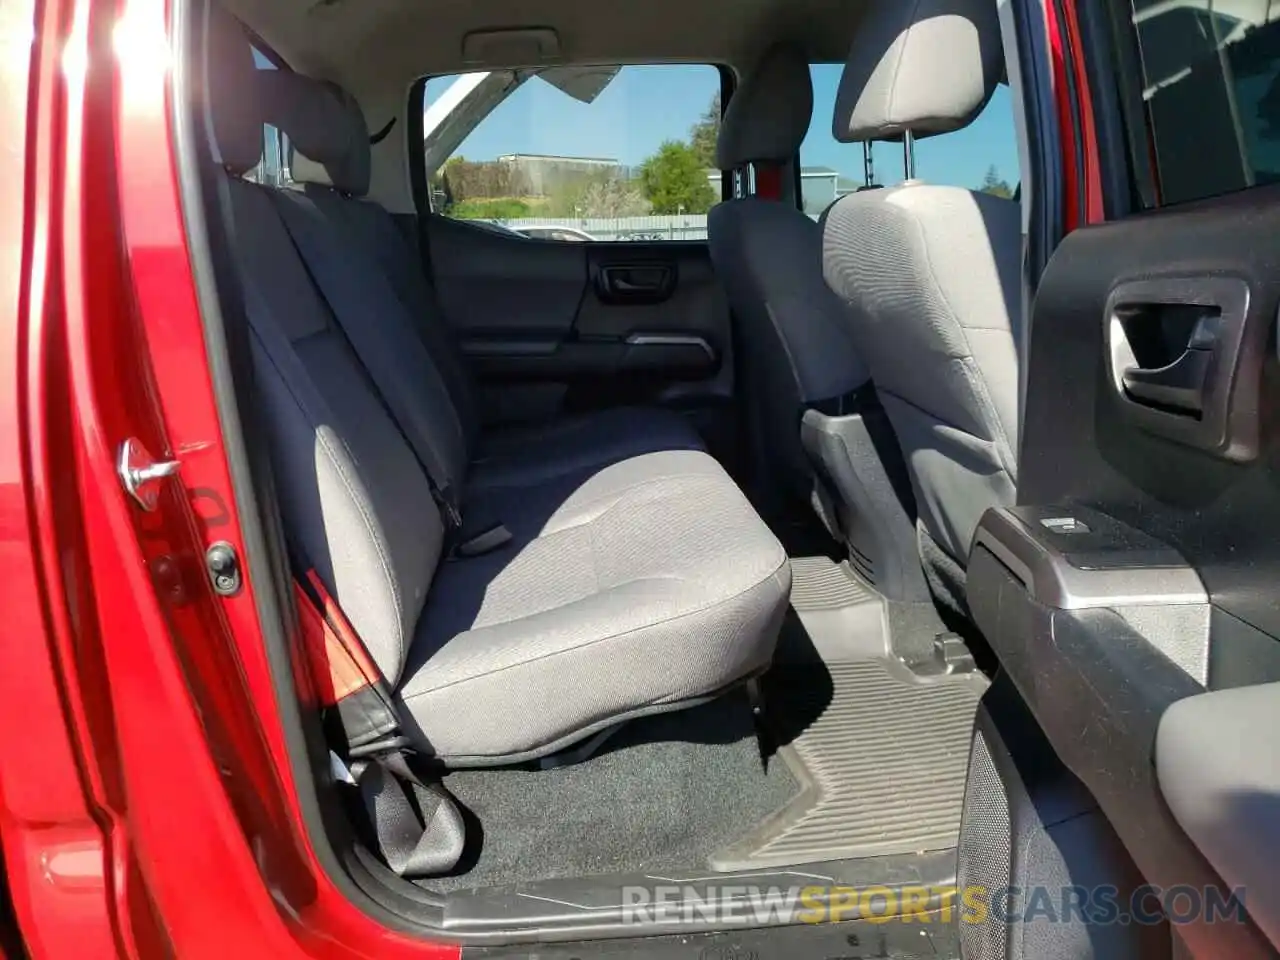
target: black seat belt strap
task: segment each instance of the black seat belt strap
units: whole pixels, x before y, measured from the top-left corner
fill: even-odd
[[[431,494],[441,512],[450,540],[455,539],[463,524],[460,498],[439,453],[425,435],[427,431],[419,425],[420,419],[401,382],[401,371],[395,368],[394,346],[380,334],[376,323],[367,323],[367,304],[354,302],[356,291],[338,277],[336,271],[313,269],[312,256],[307,256],[312,244],[312,228],[321,229],[327,225],[305,219],[322,215],[302,197],[275,190],[273,200],[290,240],[312,283],[329,308],[330,313],[368,374],[376,393],[391,419],[414,454],[427,479]]]

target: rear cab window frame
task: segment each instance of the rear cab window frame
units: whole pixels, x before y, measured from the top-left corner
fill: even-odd
[[[1123,128],[1118,140],[1103,141],[1103,166],[1121,166],[1125,189],[1111,188],[1112,214],[1118,216],[1230,196],[1280,183],[1280,109],[1277,113],[1277,132],[1271,139],[1269,178],[1260,180],[1256,143],[1263,122],[1255,110],[1272,91],[1280,101],[1280,18],[1266,19],[1250,27],[1239,27],[1245,20],[1235,17],[1236,27],[1228,31],[1202,30],[1200,57],[1185,62],[1165,46],[1159,47],[1158,19],[1185,14],[1196,19],[1183,30],[1184,41],[1192,26],[1209,27],[1233,18],[1209,3],[1173,5],[1117,0],[1085,0],[1088,21],[1103,21],[1109,29],[1108,43],[1088,43],[1089,64],[1099,80],[1091,85],[1096,114]],[[1202,99],[1184,98],[1179,109],[1155,111],[1152,102],[1156,98],[1201,92],[1180,85],[1191,81],[1194,69],[1213,72],[1213,77],[1197,76],[1221,84],[1218,90],[1233,108],[1230,112],[1239,168],[1227,171],[1225,162],[1212,169],[1209,164],[1226,156],[1198,150],[1192,155],[1172,148],[1175,134],[1184,140],[1192,136],[1225,148],[1227,138],[1211,135]],[[1232,55],[1242,53],[1241,44],[1272,43],[1274,55],[1257,57],[1251,66],[1257,67],[1265,60],[1266,71],[1235,73]],[[1260,79],[1269,75],[1268,87],[1241,108],[1241,83]],[[1208,180],[1201,188],[1193,182],[1197,164]],[[1143,23],[1147,23],[1148,50],[1143,52]],[[1143,17],[1145,10],[1166,6],[1165,10]],[[1149,76],[1148,71],[1161,65],[1160,76]],[[1226,182],[1233,173],[1240,177],[1235,183]]]
[[[436,208],[429,179],[431,172],[426,169],[426,150],[418,146],[425,141],[425,118],[427,85],[434,80],[460,77],[471,71],[454,73],[426,74],[411,85],[408,96],[406,148],[410,185],[418,218],[448,215]],[[619,67],[619,71],[627,67],[702,66],[715,70],[719,80],[718,91],[720,111],[717,127],[721,123],[737,84],[737,76],[733,68],[723,63],[646,62],[603,65]],[[670,241],[665,237],[657,236],[658,231],[639,231],[640,235],[605,239],[588,234],[574,240],[528,235],[524,237],[536,243],[591,242],[597,241],[622,244],[633,242]],[[716,198],[712,205],[731,199],[738,195],[738,170],[721,170]],[[539,217],[531,219],[531,230],[585,233],[580,223],[551,223],[562,218]],[[462,223],[474,223],[479,229],[495,228],[502,232],[507,228],[484,219],[459,218]],[[705,231],[702,236],[673,238],[705,243]],[[476,129],[504,102],[505,98],[476,124]],[[464,137],[451,156],[455,155],[468,138]],[[509,69],[492,66],[491,70]]]
[[[826,104],[826,94],[837,89],[844,64],[837,62],[812,62],[809,67],[815,93],[814,115],[796,158],[797,207],[816,219],[837,199],[864,190],[895,186],[901,182],[906,168],[902,142],[842,143],[834,140],[831,125],[832,105]],[[991,98],[972,122],[959,130],[914,141],[916,178],[932,184],[958,186],[977,191],[987,191],[1013,199],[1017,194],[1021,169],[1012,91],[1004,88]],[[936,151],[944,154],[955,150],[954,145],[967,137],[974,144],[990,138],[971,129],[982,122],[999,121],[1008,143],[991,149],[989,158],[965,178],[948,178],[945,164],[929,156]],[[830,197],[806,198],[803,184],[834,175],[837,181]],[[815,139],[827,150],[834,141],[839,166],[813,159]],[[1008,156],[997,155],[1007,146]]]

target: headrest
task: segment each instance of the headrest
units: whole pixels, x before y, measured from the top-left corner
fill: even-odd
[[[807,57],[795,47],[777,44],[769,50],[758,64],[744,79],[731,98],[723,120],[717,144],[717,163],[721,169],[730,170],[754,162],[785,162],[795,155],[808,130],[813,108],[813,89]]]
[[[358,196],[366,194],[369,186],[371,161],[369,138],[363,114],[353,97],[337,85],[284,70],[263,71],[259,81],[265,112],[265,121],[281,129],[289,138],[293,151],[289,166],[291,179],[296,182],[330,185],[345,193]]]
[[[254,87],[256,70],[249,38],[240,22],[215,4],[210,4],[206,39],[206,71],[205,98],[210,114],[218,159],[230,173],[241,174],[255,167],[261,158],[263,139],[263,124]]]
[[[955,130],[966,126],[984,107],[1001,79],[1003,58],[996,0],[875,0],[857,29],[838,90],[832,130],[837,141],[848,142],[898,138],[906,131],[918,137]]]

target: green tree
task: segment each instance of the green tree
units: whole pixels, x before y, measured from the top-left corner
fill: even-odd
[[[707,109],[690,130],[690,145],[698,157],[700,164],[705,168],[717,168],[716,147],[721,125],[722,115],[720,91],[716,91]]]
[[[997,168],[993,163],[988,169],[978,191],[1007,199],[1013,197],[1013,191],[1008,182],[1000,178]]]
[[[705,170],[696,151],[691,145],[675,141],[666,141],[658,149],[656,153],[644,161],[640,169],[641,187],[655,214],[705,214],[717,200],[716,194],[707,178]]]

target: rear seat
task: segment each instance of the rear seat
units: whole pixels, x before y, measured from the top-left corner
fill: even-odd
[[[447,388],[472,463],[471,488],[519,485],[657,450],[702,449],[702,442],[688,422],[673,412],[656,409],[621,408],[562,418],[546,424],[481,432],[474,387],[467,365],[422,271],[420,255],[382,206],[362,199],[368,189],[370,173],[369,135],[363,114],[355,100],[341,88],[287,71],[272,71],[260,78],[267,120],[285,130],[294,149],[290,164],[290,175],[350,246],[360,247],[389,283],[390,293],[398,299]]]
[[[347,225],[357,217],[395,229],[379,207],[334,193],[317,208],[314,197],[252,185],[239,177],[258,162],[266,107],[296,142],[323,154],[307,137],[307,123],[327,124],[326,90],[311,84],[313,95],[284,97],[272,71],[256,72],[238,23],[218,15],[213,20],[214,63],[222,65],[210,91],[216,145],[225,170],[233,253],[240,269],[260,408],[252,411],[271,440],[278,500],[296,559],[314,568],[341,606],[400,699],[403,722],[421,749],[454,766],[508,762],[553,752],[628,716],[685,706],[715,695],[769,665],[788,594],[790,573],[783,550],[718,464],[682,435],[683,425],[641,411],[610,415],[644,432],[597,445],[599,426],[558,426],[545,435],[545,453],[535,440],[501,440],[493,460],[472,465],[474,413],[459,413],[455,396],[466,375],[412,329],[416,318],[369,242]],[[435,469],[456,486],[466,516],[487,512],[510,528],[514,541],[487,555],[443,563],[446,532],[429,483]],[[355,323],[375,324],[398,374],[395,383],[373,380],[343,332]],[[319,288],[355,284],[360,295],[326,301]],[[337,324],[330,307],[360,311]],[[561,455],[550,468],[535,458]],[[302,240],[296,250],[286,220]]]

